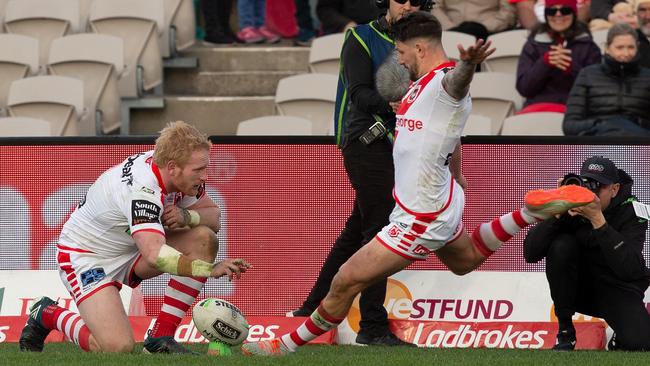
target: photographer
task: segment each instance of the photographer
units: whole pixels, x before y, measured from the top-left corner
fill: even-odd
[[[580,184],[592,190],[599,197],[588,205],[570,210],[567,214],[541,222],[530,230],[524,241],[524,255],[527,263],[534,263],[546,257],[546,273],[559,325],[557,343],[553,349],[569,351],[574,349],[576,341],[575,329],[572,323],[572,316],[576,312],[604,319],[616,334],[609,343],[609,349],[640,350],[650,350],[650,317],[643,302],[644,293],[649,284],[650,272],[646,267],[642,253],[647,227],[646,220],[638,217],[632,204],[636,199],[631,193],[633,181],[626,172],[618,168],[607,158],[595,156],[584,161],[579,176],[566,177],[561,184]]]

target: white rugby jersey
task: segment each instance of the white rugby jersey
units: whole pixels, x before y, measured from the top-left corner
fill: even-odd
[[[449,168],[451,156],[458,142],[471,110],[471,99],[468,95],[460,101],[456,100],[445,91],[442,82],[446,69],[454,66],[453,61],[440,65],[411,85],[410,89],[403,98],[396,116],[396,137],[393,150],[395,177],[394,197],[398,205],[411,214],[431,214],[442,210],[450,200],[452,192],[452,178]]]
[[[153,151],[131,155],[121,163],[107,170],[96,180],[63,227],[59,240],[59,246],[88,251],[104,256],[116,256],[138,250],[131,235],[138,231],[154,231],[165,235],[161,221],[164,205],[175,204],[180,207],[186,208],[197,202],[205,193],[205,187],[201,188],[196,196],[186,196],[181,193],[166,191],[158,168],[153,161]]]

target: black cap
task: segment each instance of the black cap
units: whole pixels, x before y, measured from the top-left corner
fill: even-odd
[[[601,156],[594,156],[584,161],[581,168],[580,174],[582,177],[589,178],[604,184],[611,184],[619,182],[619,178],[618,169],[612,161]]]

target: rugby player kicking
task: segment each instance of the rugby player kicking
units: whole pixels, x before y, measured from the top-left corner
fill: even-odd
[[[134,288],[143,280],[167,273],[171,274],[159,315],[144,344],[145,353],[188,353],[192,352],[176,342],[173,337],[177,327],[209,277],[218,278],[222,276],[237,278],[251,266],[244,259],[229,259],[213,264],[218,251],[217,233],[220,227],[220,209],[205,191],[211,144],[207,137],[188,124],[180,121],[168,124],[156,141],[154,150],[134,155],[105,172],[96,180],[63,227],[57,246],[57,258],[61,280],[72,296],[79,310],[77,314],[58,306],[52,299],[45,297],[37,299],[30,308],[30,315],[19,340],[20,350],[42,352],[45,339],[52,329],[57,329],[86,352],[131,352],[134,347],[134,335],[119,295],[122,283]]]
[[[449,61],[441,44],[441,25],[435,17],[425,12],[417,12],[405,16],[393,26],[400,64],[407,68],[413,83],[401,102],[397,111],[396,138],[393,151],[395,170],[394,196],[396,204],[390,216],[390,223],[369,243],[352,256],[340,269],[333,280],[329,292],[320,305],[302,325],[292,332],[275,339],[244,344],[241,351],[247,355],[281,355],[289,353],[335,327],[345,318],[356,295],[368,286],[403,269],[417,260],[424,260],[432,251],[454,273],[460,275],[467,274],[479,266],[506,241],[526,226],[586,204],[594,200],[594,194],[586,188],[575,186],[566,186],[546,191],[531,191],[526,195],[524,207],[481,225],[468,235],[462,225],[465,180],[462,175],[459,140],[472,106],[468,90],[476,67],[495,50],[481,40],[466,49],[459,45],[460,59],[457,65]]]

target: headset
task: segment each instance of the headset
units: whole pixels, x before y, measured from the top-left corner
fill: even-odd
[[[422,11],[430,11],[435,3],[435,1],[433,0],[420,0],[422,4],[420,7],[421,12]],[[378,8],[383,9],[388,9],[390,0],[375,0],[375,3]],[[402,4],[406,1],[400,3],[402,3]]]

